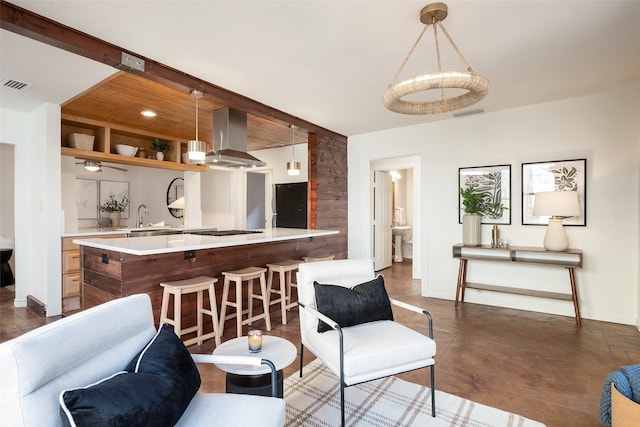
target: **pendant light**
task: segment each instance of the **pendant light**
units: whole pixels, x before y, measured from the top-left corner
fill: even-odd
[[[420,20],[425,26],[396,74],[383,95],[383,103],[387,109],[401,114],[420,115],[437,114],[459,110],[476,103],[485,97],[488,91],[489,81],[483,76],[474,72],[442,24],[448,13],[448,6],[444,3],[433,3],[424,7],[420,13]],[[430,24],[433,28],[438,70],[430,73],[415,75],[397,82],[397,79]],[[438,36],[439,27],[464,65],[466,70],[443,71],[441,61]],[[439,90],[441,95],[439,100],[421,102],[402,99],[408,96],[430,90]],[[445,89],[466,90],[464,94],[452,97],[445,97]]]
[[[195,98],[196,102],[195,121],[195,140],[189,140],[187,143],[187,150],[189,161],[195,163],[200,163],[204,162],[207,150],[207,146],[206,142],[198,140],[198,117],[199,113],[198,104],[198,100],[204,96],[203,92],[194,88],[190,93],[191,96]]]
[[[290,127],[292,130],[292,161],[287,162],[287,171],[288,175],[295,176],[300,175],[300,162],[295,161],[295,130],[296,126],[292,124]]]

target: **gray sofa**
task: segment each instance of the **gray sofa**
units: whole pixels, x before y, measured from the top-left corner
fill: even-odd
[[[150,299],[145,293],[115,300],[46,325],[0,345],[0,424],[8,426],[32,426],[36,427],[71,425],[61,412],[62,391],[78,389],[82,392],[87,386],[120,372],[119,378],[129,378],[140,381],[123,371],[139,356],[140,360],[159,334],[155,329]],[[176,425],[239,426],[255,426],[255,415],[259,416],[261,426],[283,426],[285,418],[285,404],[282,399],[256,396],[214,393],[202,393],[194,391],[195,395],[186,402],[187,406]],[[208,355],[193,356],[198,362],[217,363],[216,356]],[[173,394],[168,393],[156,407],[174,404]],[[259,363],[260,359],[239,357],[237,363]],[[174,346],[179,351],[186,352],[181,343]],[[177,339],[171,330],[171,334],[163,334],[170,339]],[[161,376],[166,383],[168,374],[163,371]],[[196,391],[200,383],[200,379],[196,372],[197,379]],[[224,363],[232,362],[226,357]]]

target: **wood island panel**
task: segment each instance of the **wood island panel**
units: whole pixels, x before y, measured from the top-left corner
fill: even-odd
[[[162,293],[161,282],[174,281],[205,275],[219,279],[215,286],[217,304],[221,302],[223,280],[222,272],[253,266],[265,266],[266,264],[291,259],[302,259],[303,257],[323,253],[331,247],[331,236],[324,236],[311,239],[290,240],[229,247],[197,250],[193,259],[185,259],[185,252],[177,252],[140,256],[81,245],[82,267],[82,308],[86,309],[111,300],[138,293],[147,293],[151,297],[155,321],[159,322]],[[195,295],[183,296],[183,309],[186,320],[195,319]],[[230,294],[235,298],[234,287],[230,287]],[[107,263],[102,262],[105,255]],[[274,304],[273,309],[278,309]]]

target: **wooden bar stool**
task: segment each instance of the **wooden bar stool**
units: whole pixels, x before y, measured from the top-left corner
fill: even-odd
[[[293,283],[292,278],[292,272],[296,270],[302,261],[298,260],[287,260],[282,262],[267,264],[269,271],[267,285],[269,297],[271,297],[272,292],[279,295],[279,298],[272,300],[270,298],[270,305],[280,303],[282,316],[282,324],[286,326],[287,322],[286,312],[292,307],[297,305],[297,302],[293,301],[291,288],[296,287],[296,283]],[[272,286],[274,273],[279,273],[279,289],[273,289]]]
[[[165,323],[172,325],[177,336],[181,337],[186,334],[196,332],[196,337],[183,341],[186,346],[196,343],[199,345],[205,340],[215,337],[216,346],[221,344],[221,340],[219,330],[219,324],[214,285],[219,279],[204,276],[177,281],[159,283],[163,288],[163,297],[162,302],[160,324]],[[197,325],[186,328],[182,328],[182,295],[192,293],[197,293],[197,313],[196,311]],[[203,333],[203,315],[211,316],[213,331],[206,334]],[[170,296],[173,295],[174,304],[173,319],[168,318],[168,311]],[[203,292],[208,290],[210,309],[205,309],[203,303]]]
[[[242,337],[242,325],[248,324],[250,325],[256,320],[264,318],[267,331],[271,331],[271,326],[269,308],[269,296],[267,289],[265,275],[267,269],[259,267],[248,267],[243,269],[232,271],[222,273],[224,277],[224,283],[222,301],[220,316],[220,325],[219,330],[224,333],[225,320],[236,317],[237,337]],[[242,304],[242,281],[248,281],[248,309],[243,311]],[[253,299],[262,300],[264,312],[259,315],[253,316]],[[235,301],[229,301],[229,286],[231,281],[235,282],[236,292]],[[253,280],[259,278],[261,293],[259,296],[255,294],[253,289],[254,285]],[[229,315],[226,314],[227,307],[235,307],[236,313]],[[242,319],[244,313],[248,313],[247,319]]]
[[[333,255],[319,256],[303,257],[304,262],[312,262],[325,261],[329,261],[334,260],[335,255],[331,254]]]

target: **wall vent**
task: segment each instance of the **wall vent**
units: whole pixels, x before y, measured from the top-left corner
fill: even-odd
[[[31,84],[18,81],[11,79],[5,79],[0,82],[1,86],[8,88],[20,91],[25,90],[31,86]]]

